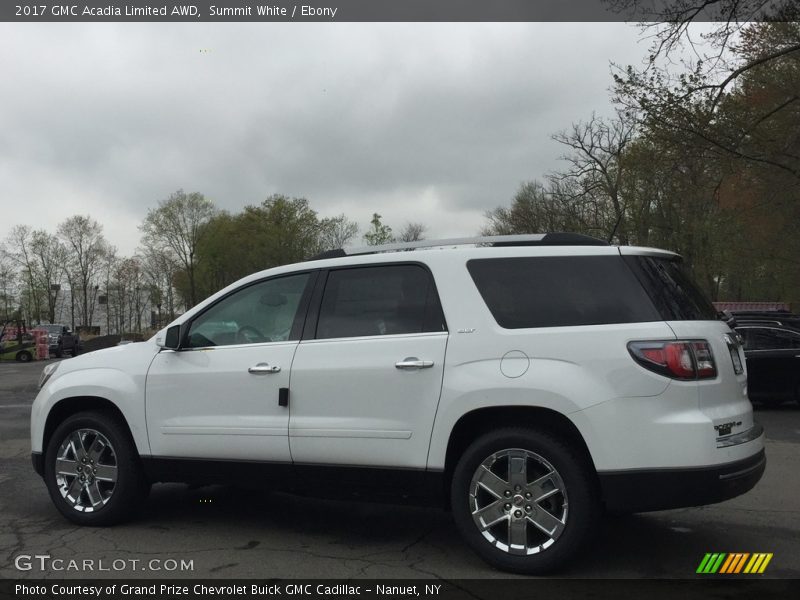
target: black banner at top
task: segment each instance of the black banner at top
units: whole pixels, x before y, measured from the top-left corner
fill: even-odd
[[[675,20],[720,21],[795,20],[797,16],[797,0],[223,0],[189,0],[185,3],[161,0],[62,0],[55,2],[44,0],[3,0],[0,4],[0,21],[39,22],[284,22],[536,22],[671,21]]]

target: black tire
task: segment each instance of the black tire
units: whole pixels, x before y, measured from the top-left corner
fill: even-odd
[[[601,516],[601,509],[596,474],[593,467],[580,452],[546,432],[525,428],[504,428],[483,435],[467,448],[455,467],[451,487],[451,507],[456,524],[469,546],[490,565],[501,570],[525,574],[544,574],[558,569],[578,553],[590,538]],[[482,464],[493,460],[502,473],[502,454],[507,450],[516,455],[524,451],[527,477],[538,478],[530,469],[542,468],[545,473],[552,467],[563,484],[564,495],[557,494],[542,503],[531,502],[512,489],[504,492],[514,494],[501,508],[510,507],[508,520],[498,522],[499,532],[493,542],[483,535],[473,518],[473,503],[478,503],[483,491],[472,497],[473,480]],[[557,537],[541,533],[521,512],[527,531],[525,539],[529,549],[541,548],[534,554],[512,554],[495,546],[503,543],[501,538],[503,530],[510,532],[511,512],[517,513],[517,507],[527,511],[532,508],[531,518],[549,516],[537,511],[545,509],[563,518],[563,525]],[[491,494],[485,504],[496,503],[495,494]],[[545,542],[539,542],[535,536],[544,536]],[[487,528],[487,535],[491,538],[495,534]],[[553,540],[546,546],[548,537]],[[557,487],[553,481],[552,489]]]
[[[130,519],[137,513],[147,496],[150,486],[144,475],[138,453],[127,428],[114,413],[103,411],[88,411],[72,415],[63,421],[56,429],[50,439],[45,454],[44,479],[52,500],[61,514],[69,520],[80,525],[97,526],[113,525]],[[103,505],[89,511],[76,509],[71,502],[63,496],[56,475],[56,462],[60,447],[70,435],[79,430],[83,431],[90,430],[98,432],[110,442],[116,465],[116,482],[111,493]],[[74,463],[79,466],[77,459]],[[79,491],[78,495],[85,493]]]
[[[18,353],[17,352],[16,359],[17,361],[22,362],[24,363],[29,362],[32,360],[32,355],[27,351],[22,351]]]

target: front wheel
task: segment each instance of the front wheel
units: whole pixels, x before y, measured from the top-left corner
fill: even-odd
[[[116,416],[108,412],[92,411],[72,415],[59,425],[53,434],[47,447],[44,478],[51,498],[59,511],[68,519],[78,524],[97,526],[116,524],[133,516],[146,498],[149,486],[145,479],[134,443],[125,427]]]
[[[590,465],[571,447],[547,433],[532,429],[510,428],[490,432],[476,440],[465,452],[455,468],[451,490],[452,511],[457,525],[465,539],[475,552],[491,565],[502,570],[527,574],[540,574],[553,571],[564,564],[578,552],[590,536],[599,518],[600,510],[595,475]]]
[[[17,361],[25,363],[26,362],[30,362],[32,359],[32,355],[27,351],[20,351],[16,356]]]

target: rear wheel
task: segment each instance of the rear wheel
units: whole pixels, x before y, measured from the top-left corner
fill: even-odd
[[[60,512],[69,520],[82,525],[111,525],[127,519],[134,515],[143,502],[149,489],[141,468],[138,454],[127,430],[112,413],[93,411],[73,415],[60,424],[52,436],[47,447],[44,476],[51,498]]]
[[[546,433],[531,429],[509,428],[488,433],[477,440],[467,449],[455,468],[451,491],[452,510],[457,525],[469,545],[488,563],[500,569],[524,574],[538,574],[554,571],[575,555],[589,538],[600,515],[600,508],[593,470],[574,449]]]

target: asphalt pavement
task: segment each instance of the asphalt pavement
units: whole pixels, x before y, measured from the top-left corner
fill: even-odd
[[[509,578],[513,576],[490,569],[462,543],[449,513],[443,510],[362,502],[326,500],[220,486],[197,488],[173,484],[155,485],[138,520],[111,528],[80,528],[64,520],[51,503],[43,482],[30,466],[29,414],[43,363],[0,363],[0,578],[146,577],[261,578]],[[799,578],[800,570],[800,406],[786,405],[777,409],[757,410],[756,419],[766,427],[768,464],[763,480],[748,494],[718,505],[604,519],[597,540],[560,576],[598,578],[691,578],[706,552],[767,552],[775,554],[763,577]]]

